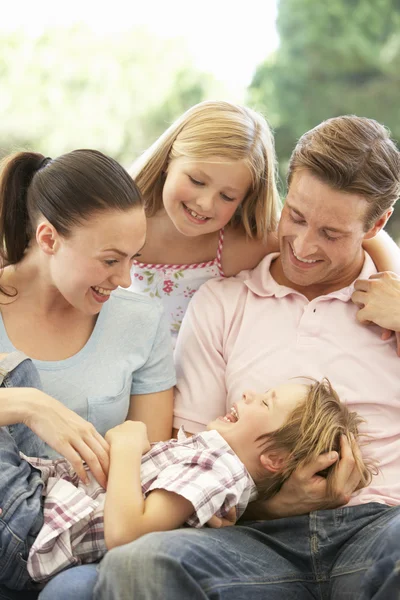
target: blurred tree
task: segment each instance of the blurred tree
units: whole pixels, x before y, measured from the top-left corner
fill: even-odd
[[[183,110],[212,94],[219,84],[209,75],[195,70],[191,63],[183,39],[163,40],[143,29],[130,30],[125,33],[97,35],[83,25],[65,29],[52,29],[35,38],[21,31],[0,35],[0,151],[3,155],[13,149],[30,148],[52,156],[80,147],[92,147],[105,151],[128,166]]]
[[[249,89],[249,103],[264,113],[275,130],[277,151],[281,167],[281,175],[285,175],[288,159],[297,139],[306,131],[325,119],[343,114],[354,114],[374,118],[388,126],[395,140],[400,141],[399,97],[400,89],[400,0],[331,0],[327,2],[316,2],[312,0],[280,0],[277,25],[280,36],[280,45],[275,55],[259,66]],[[387,226],[396,237],[400,239],[400,205]]]

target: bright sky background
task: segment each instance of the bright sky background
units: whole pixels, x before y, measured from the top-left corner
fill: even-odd
[[[114,0],[104,3],[99,0],[67,0],[66,2],[21,0],[8,3],[7,10],[3,10],[0,21],[0,30],[24,29],[28,34],[36,35],[52,25],[70,25],[77,22],[85,22],[97,33],[119,31],[143,24],[162,37],[182,37],[186,40],[196,66],[212,73],[230,88],[238,91],[248,85],[256,68],[278,45],[278,38],[275,26],[277,10],[277,0],[247,0],[243,2],[228,0],[145,0]]]

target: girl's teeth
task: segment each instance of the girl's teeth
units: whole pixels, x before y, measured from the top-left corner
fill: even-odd
[[[203,216],[202,216],[198,214],[194,211],[188,208],[187,207],[188,212],[195,218],[196,218],[200,220],[205,220],[208,218]]]

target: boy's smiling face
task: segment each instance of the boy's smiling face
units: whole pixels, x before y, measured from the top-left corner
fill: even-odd
[[[243,393],[241,400],[233,405],[230,412],[226,415],[219,417],[207,425],[207,430],[216,430],[226,441],[246,466],[250,473],[259,465],[260,447],[260,441],[256,442],[259,437],[272,432],[283,426],[292,412],[305,398],[309,389],[308,385],[297,383],[286,383],[270,389],[264,393],[258,393],[250,391]]]

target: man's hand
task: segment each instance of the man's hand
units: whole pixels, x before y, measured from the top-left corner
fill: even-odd
[[[341,455],[333,484],[334,498],[327,498],[327,479],[317,474],[335,463],[338,459],[338,454],[334,452],[320,455],[315,461],[295,470],[276,495],[269,500],[262,502],[256,502],[251,504],[245,514],[245,519],[273,519],[296,515],[306,514],[312,511],[342,506],[349,501],[352,493],[358,488],[361,478],[349,442],[346,437],[342,435],[341,442]]]

